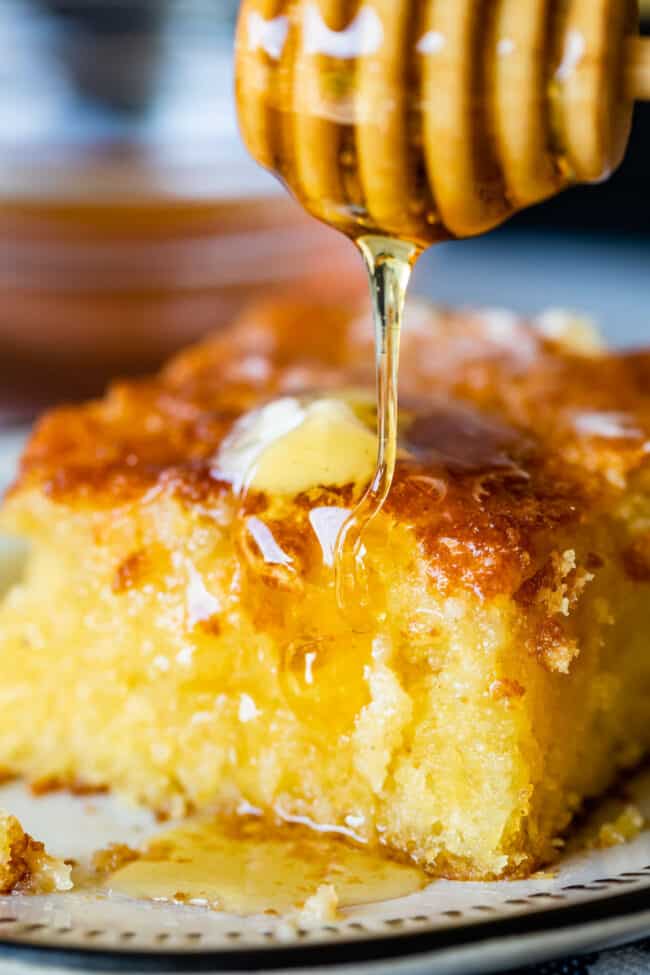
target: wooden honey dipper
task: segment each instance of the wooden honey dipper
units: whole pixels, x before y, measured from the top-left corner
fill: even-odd
[[[627,145],[635,99],[650,99],[650,42],[638,37],[638,0],[243,0],[237,36],[237,97],[242,136],[255,159],[281,177],[310,213],[354,238],[362,251],[370,274],[376,334],[378,405],[378,456],[375,477],[338,536],[336,566],[339,603],[363,627],[371,604],[361,541],[363,531],[382,506],[390,488],[397,456],[397,380],[401,321],[410,269],[423,248],[444,238],[473,236],[498,225],[518,210],[551,196],[574,183],[602,181],[619,165]]]
[[[571,184],[603,180],[619,164],[626,148],[635,99],[650,99],[650,41],[638,37],[638,3],[634,0],[244,0],[239,21],[237,91],[242,134],[254,158],[280,175],[310,213],[350,234],[381,233],[425,246],[446,236],[464,237],[484,232],[523,208],[550,196]]]

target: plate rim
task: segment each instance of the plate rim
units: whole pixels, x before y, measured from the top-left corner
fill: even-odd
[[[159,953],[135,946],[128,950],[56,945],[33,941],[26,942],[0,937],[0,953],[17,960],[53,966],[61,962],[73,969],[95,972],[122,970],[143,973],[152,972],[325,971],[353,965],[358,972],[364,966],[391,961],[398,963],[425,961],[432,972],[431,963],[451,956],[464,962],[461,971],[490,971],[503,964],[502,946],[514,946],[526,951],[526,962],[531,963],[533,950],[538,960],[555,957],[567,950],[579,954],[616,942],[623,943],[650,933],[650,883],[638,888],[591,899],[583,903],[544,907],[505,918],[486,919],[440,928],[308,944],[303,942],[277,943],[266,946],[216,949],[169,949]],[[566,950],[563,935],[571,931],[571,944]],[[481,963],[472,967],[472,959]]]

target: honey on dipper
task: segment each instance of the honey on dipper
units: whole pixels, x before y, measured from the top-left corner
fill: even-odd
[[[370,277],[376,333],[378,405],[378,457],[375,475],[364,497],[340,532],[336,578],[342,599],[360,571],[361,530],[384,504],[393,478],[397,449],[397,379],[401,320],[411,268],[424,248],[439,241],[481,234],[503,222],[515,212],[551,196],[574,183],[602,181],[620,164],[628,141],[634,98],[650,97],[650,46],[639,38],[637,0],[354,0],[243,0],[237,46],[237,92],[240,123],[245,142],[257,161],[279,175],[310,213],[353,238],[362,252]]]

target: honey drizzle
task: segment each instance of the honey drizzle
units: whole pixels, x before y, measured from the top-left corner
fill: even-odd
[[[396,466],[398,430],[398,381],[400,340],[406,293],[412,269],[420,251],[414,243],[383,236],[368,235],[359,237],[356,242],[363,256],[368,271],[375,333],[377,404],[377,458],[375,474],[365,493],[341,528],[336,542],[335,563],[337,601],[340,609],[348,615],[368,611],[370,601],[367,574],[364,567],[363,532],[381,510],[390,490]]]

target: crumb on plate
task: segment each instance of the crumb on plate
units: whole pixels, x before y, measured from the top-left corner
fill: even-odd
[[[109,874],[118,870],[122,867],[140,858],[141,853],[126,844],[120,843],[111,843],[106,847],[99,850],[94,853],[92,859],[92,864],[96,873]]]
[[[627,804],[616,818],[603,824],[599,830],[594,843],[595,848],[606,848],[623,844],[636,838],[643,829],[646,824],[645,818],[637,806],[633,804]]]
[[[16,816],[0,810],[0,893],[4,894],[15,893],[43,894],[70,890],[73,885],[71,878],[71,866],[59,859],[48,854],[43,843],[35,840],[25,832]]]
[[[333,884],[321,884],[313,895],[307,898],[300,911],[298,917],[301,924],[309,925],[335,922],[338,918],[339,896]]]

